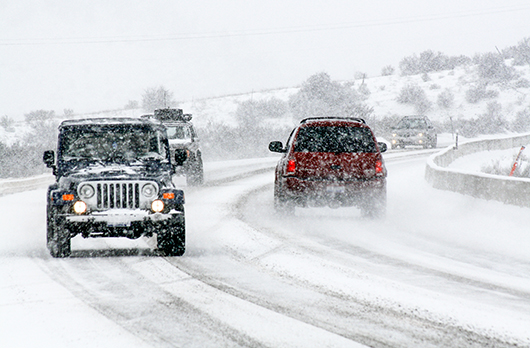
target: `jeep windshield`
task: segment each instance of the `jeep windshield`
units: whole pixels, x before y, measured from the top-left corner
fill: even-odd
[[[190,129],[187,125],[180,125],[176,126],[172,125],[166,125],[168,138],[170,140],[191,140],[192,136]]]
[[[105,163],[112,163],[129,162],[151,160],[162,160],[167,159],[167,151],[163,141],[165,134],[159,130],[154,129],[148,126],[128,125],[82,125],[84,126],[66,127],[62,131],[59,149],[59,154],[63,161],[81,161]]]
[[[373,153],[377,152],[375,142],[371,132],[368,128],[360,127],[336,126],[311,126],[300,128],[296,140],[294,150],[296,152],[307,152],[350,153]]]

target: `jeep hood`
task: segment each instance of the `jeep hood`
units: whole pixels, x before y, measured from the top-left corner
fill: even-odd
[[[107,164],[94,163],[90,164],[79,164],[70,166],[63,176],[64,177],[68,177],[74,180],[81,180],[88,179],[92,180],[96,179],[109,180],[139,179],[154,178],[159,178],[165,174],[169,175],[169,171],[160,171],[160,167],[165,165],[159,162],[150,162],[142,163],[138,162],[133,165]]]

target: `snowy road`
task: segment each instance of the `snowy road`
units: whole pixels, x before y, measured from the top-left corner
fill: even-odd
[[[52,260],[45,247],[45,189],[0,197],[1,218],[0,239],[0,347],[50,347],[54,346],[99,347],[363,347],[530,347],[530,255],[529,210],[433,189],[423,180],[426,157],[389,153],[385,156],[388,169],[388,215],[383,221],[364,220],[357,209],[297,209],[294,217],[276,217],[272,205],[273,159],[210,163],[207,169],[207,186],[199,188],[186,188],[187,252],[182,258],[161,258],[152,250],[153,240],[92,240],[74,239],[72,258]]]

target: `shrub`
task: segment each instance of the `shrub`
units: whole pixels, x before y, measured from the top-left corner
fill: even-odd
[[[418,114],[423,114],[431,108],[432,103],[428,100],[426,95],[422,88],[417,85],[410,84],[403,87],[400,92],[399,96],[397,98],[397,102],[404,104],[414,104],[415,110]]]
[[[7,131],[12,131],[12,127],[14,124],[14,120],[8,116],[6,115],[5,115],[0,118],[0,126],[4,128]]]
[[[505,82],[514,79],[517,75],[513,67],[508,67],[505,63],[504,59],[501,55],[493,53],[487,53],[478,55],[474,58],[477,65],[478,73],[479,77],[485,80],[495,82]]]
[[[240,103],[236,111],[236,118],[240,126],[247,127],[258,127],[264,119],[276,118],[280,118],[289,113],[288,107],[287,103],[277,98],[272,98],[268,100],[250,100]]]
[[[29,123],[35,121],[46,121],[55,118],[55,113],[52,109],[51,111],[45,110],[36,110],[28,113],[24,115],[25,117],[25,121]]]
[[[454,94],[448,89],[446,89],[440,93],[437,98],[437,105],[442,109],[448,109],[452,107],[454,102]]]
[[[514,65],[530,65],[530,37],[527,37],[520,41],[516,47],[514,47],[513,53]]]
[[[480,84],[476,86],[472,86],[466,93],[466,101],[473,104],[478,102],[484,99],[487,99],[496,98],[500,92],[492,90],[487,90],[485,84]]]
[[[427,50],[419,54],[419,57],[415,55],[403,58],[399,64],[399,67],[403,76],[412,75],[423,73],[427,73],[435,71],[450,70],[454,69],[457,66],[467,64],[472,60],[465,56],[451,57],[447,56],[440,52],[434,52],[431,50]]]
[[[477,131],[481,134],[495,134],[499,133],[504,132],[508,129],[508,123],[504,118],[502,114],[502,106],[497,102],[490,102],[487,106],[487,112],[479,116],[476,122]]]
[[[74,113],[73,109],[64,109],[63,112],[63,116],[66,118],[72,118],[74,114]]]
[[[138,101],[134,100],[129,100],[125,106],[124,105],[124,109],[129,110],[135,109],[139,108],[139,104]]]
[[[205,160],[219,160],[262,157],[268,156],[270,153],[268,150],[268,143],[273,140],[278,140],[285,141],[291,131],[291,127],[279,127],[275,128],[259,126],[256,126],[250,129],[243,126],[233,127],[221,124],[213,124],[211,122],[204,127],[197,127],[198,134],[201,139],[201,145]]]
[[[3,153],[0,157],[0,178],[15,178],[26,177],[40,174],[45,172],[46,168],[42,161],[42,155],[44,150],[51,149],[49,148],[45,148],[40,144],[24,143],[22,144],[18,142],[10,146],[0,143],[0,153]]]
[[[394,74],[395,70],[395,68],[393,66],[389,65],[385,66],[381,69],[381,75],[384,76],[389,76]]]
[[[520,132],[525,132],[530,131],[530,107],[527,107],[527,108],[521,111],[517,112],[516,116],[512,124],[511,128],[513,131]]]
[[[324,73],[320,73],[312,76],[302,84],[302,86],[298,92],[290,97],[288,105],[296,123],[305,117],[327,115],[347,117],[346,116],[367,118],[373,112],[373,108],[367,106],[363,101],[364,96],[360,94],[350,85],[344,85],[336,81],[332,81],[328,74]]]
[[[358,87],[358,90],[359,94],[364,98],[362,99],[366,99],[370,96],[371,92],[369,89],[367,84],[365,82]]]
[[[524,78],[521,78],[516,81],[515,86],[517,88],[530,88],[530,81],[528,79]]]

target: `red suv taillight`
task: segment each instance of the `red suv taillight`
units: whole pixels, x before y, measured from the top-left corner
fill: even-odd
[[[289,160],[286,167],[286,175],[291,175],[295,174],[296,168],[296,162],[293,160]]]
[[[380,175],[384,174],[384,169],[382,161],[376,161],[376,164],[375,169],[376,175]]]

